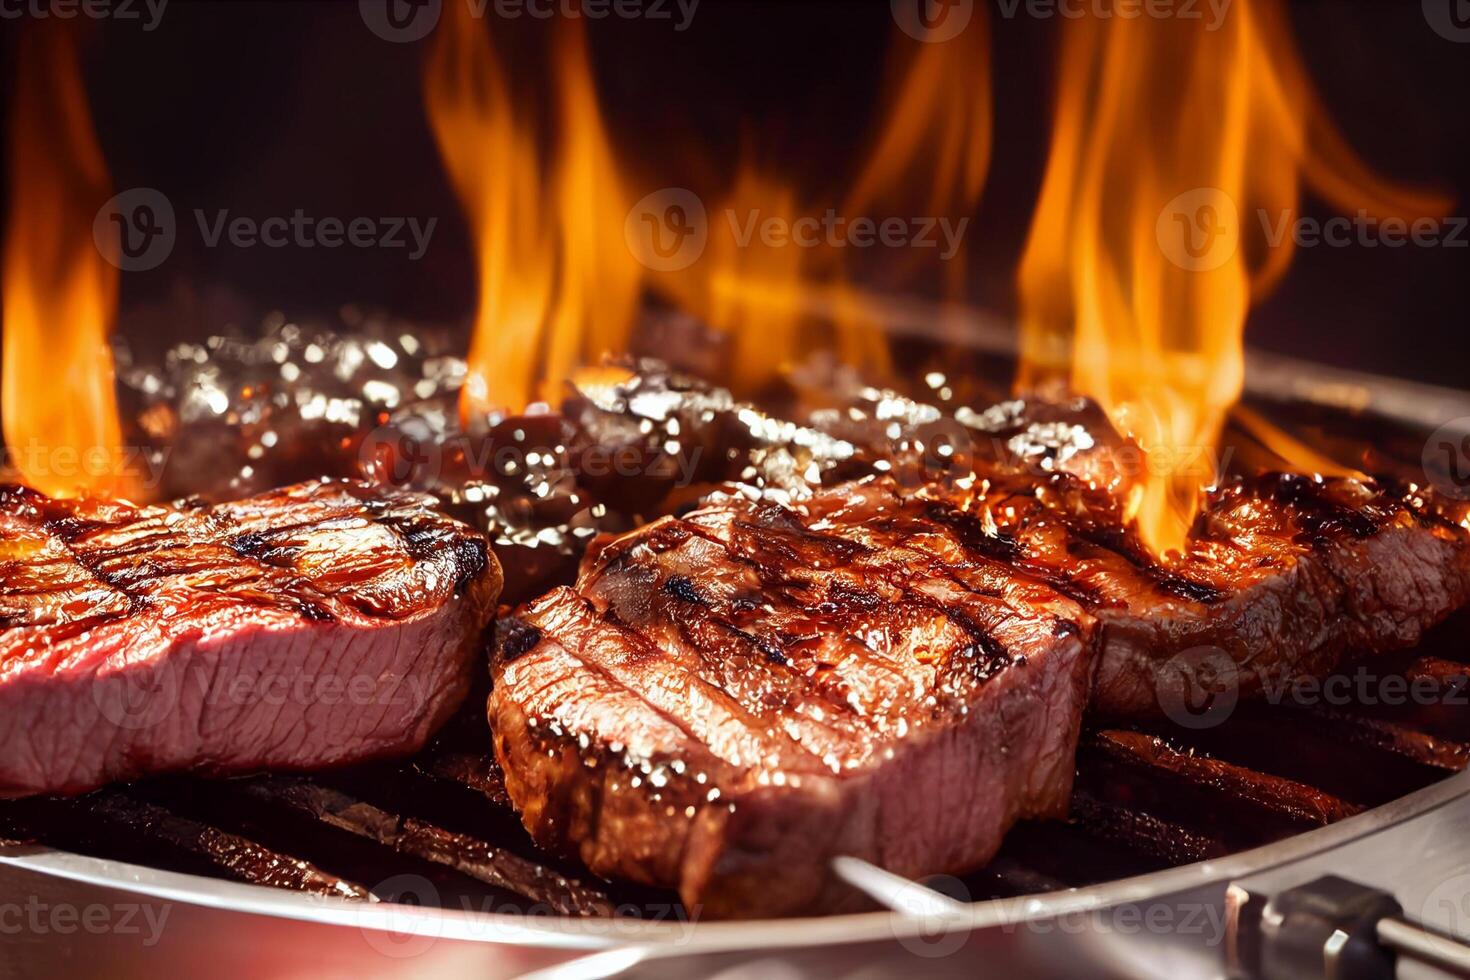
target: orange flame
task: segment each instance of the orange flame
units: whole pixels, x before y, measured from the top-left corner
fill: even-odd
[[[479,299],[460,410],[465,421],[499,410],[518,410],[539,397],[549,397],[578,364],[625,346],[640,292],[639,267],[623,243],[622,226],[627,207],[597,105],[581,21],[565,19],[558,29],[554,61],[559,67],[560,140],[555,173],[548,179],[539,153],[536,124],[521,111],[488,33],[465,3],[449,3],[430,54],[425,77],[426,109],[442,158],[471,225],[478,261]]]
[[[811,351],[833,349],[842,362],[875,377],[886,373],[890,361],[879,318],[855,283],[853,267],[862,263],[861,249],[826,229],[833,218],[850,228],[858,220],[965,218],[977,204],[989,166],[992,124],[988,29],[983,9],[962,35],[940,43],[921,43],[896,33],[899,70],[884,115],[847,194],[819,205],[802,200],[794,181],[771,174],[743,160],[725,196],[709,214],[708,244],[703,258],[689,270],[652,277],[655,286],[681,306],[731,338],[731,387],[747,395],[780,376],[786,368]],[[917,248],[884,249],[865,265],[883,270],[888,279],[907,286],[933,252]],[[962,250],[943,264],[945,285],[952,294],[961,291],[966,264]],[[792,242],[804,221],[808,241],[820,237],[819,245],[799,245]],[[780,233],[769,241],[760,229],[767,220],[779,222]]]
[[[0,299],[4,317],[3,358],[3,430],[13,464],[26,484],[56,497],[82,494],[131,495],[136,485],[119,462],[122,437],[116,399],[112,353],[107,337],[116,314],[118,275],[93,243],[94,216],[113,191],[89,113],[75,41],[71,32],[42,24],[21,37],[12,112],[9,167],[9,213]]]
[[[1154,458],[1197,459],[1201,448],[1212,458],[1225,418],[1244,386],[1243,333],[1249,305],[1280,278],[1291,258],[1291,235],[1274,243],[1256,218],[1295,214],[1301,181],[1339,209],[1383,216],[1443,214],[1450,202],[1385,184],[1373,175],[1333,130],[1290,45],[1289,30],[1279,7],[1270,0],[1237,0],[1216,30],[1195,21],[1154,17],[1075,20],[1065,28],[1051,153],[1020,270],[1022,391],[1061,380],[1102,402],[1117,423]],[[1144,539],[1160,553],[1180,547],[1210,474],[1152,466],[1130,506]]]
[[[577,20],[559,25],[554,58],[559,93],[556,168],[548,179],[535,124],[516,99],[492,40],[465,3],[448,4],[424,75],[427,111],[446,169],[469,218],[478,256],[479,299],[460,414],[465,422],[496,410],[517,410],[538,397],[552,399],[560,383],[603,352],[625,350],[646,283],[730,338],[728,383],[747,394],[777,378],[785,367],[814,350],[834,348],[845,362],[875,374],[887,370],[887,346],[876,318],[848,275],[852,249],[824,240],[815,245],[793,243],[790,230],[836,213],[842,221],[965,216],[977,202],[989,162],[991,121],[987,28],[982,14],[960,39],[934,44],[904,43],[898,50],[913,52],[899,79],[887,114],[846,198],[820,207],[800,199],[795,182],[742,163],[718,205],[707,210],[695,259],[667,265],[638,254],[627,238],[629,223],[642,216],[656,226],[661,214],[631,215],[619,167],[599,112],[584,34]],[[884,253],[883,267],[912,266],[920,252]],[[958,287],[965,263],[956,255],[945,272]],[[761,229],[772,218],[786,230],[775,243]]]

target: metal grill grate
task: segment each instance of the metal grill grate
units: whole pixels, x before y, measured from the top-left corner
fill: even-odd
[[[0,805],[0,837],[172,870],[364,901],[400,900],[426,880],[441,901],[477,910],[591,916],[683,913],[672,894],[600,880],[576,865],[537,851],[510,808],[495,761],[478,750],[489,741],[482,720],[467,712],[434,746],[407,764],[380,764],[310,777],[275,775],[233,780],[164,779],[111,789],[77,800],[22,800]],[[1434,634],[1419,653],[1382,664],[1375,691],[1420,678],[1415,704],[1385,704],[1374,696],[1347,703],[1242,704],[1224,723],[1212,728],[1090,729],[1083,738],[1070,820],[1021,825],[989,866],[947,887],[973,901],[1093,884],[1244,850],[1352,816],[1459,771],[1470,761],[1470,712],[1458,707],[1470,668],[1451,655],[1470,631],[1463,615]]]

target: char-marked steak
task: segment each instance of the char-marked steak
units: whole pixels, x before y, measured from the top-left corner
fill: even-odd
[[[1189,709],[1180,699],[1196,690],[1225,684],[1240,698],[1279,693],[1298,678],[1327,676],[1347,657],[1406,649],[1418,643],[1427,630],[1470,602],[1470,522],[1465,507],[1421,489],[1409,490],[1375,481],[1270,474],[1231,480],[1210,494],[1182,555],[1162,566],[1139,558],[1140,548],[1094,535],[1048,549],[1035,534],[1036,563],[1068,578],[1082,600],[1090,593],[1099,623],[1100,649],[1092,708],[1102,714],[1134,716]]]
[[[271,768],[312,769],[416,751],[463,698],[502,579],[482,535],[440,514],[429,497],[350,483],[311,482],[235,503],[139,507],[95,500],[58,501],[21,488],[0,488],[0,743],[0,796],[82,792],[116,780],[181,769],[225,773]]]
[[[926,404],[890,391],[862,387],[839,393],[840,408],[819,410],[784,426],[720,391],[646,361],[612,394],[571,400],[586,426],[611,432],[622,418],[650,427],[665,418],[678,418],[680,438],[702,445],[714,432],[746,426],[765,440],[735,456],[724,478],[759,481],[766,491],[792,497],[861,472],[892,474],[908,495],[942,496],[1004,543],[1011,568],[1069,594],[1097,620],[1098,663],[1092,709],[1113,716],[1145,716],[1184,707],[1179,700],[1220,683],[1242,697],[1281,690],[1295,678],[1326,676],[1346,657],[1404,649],[1470,599],[1470,505],[1393,481],[1267,474],[1227,477],[1208,497],[1182,554],[1163,560],[1152,554],[1125,520],[1126,502],[1148,464],[1144,452],[1116,431],[1095,403],[1076,397],[1014,399],[979,411]],[[802,465],[774,471],[760,465],[787,444]]]
[[[970,532],[966,518],[941,503],[902,498],[889,481],[866,481],[822,492],[794,507],[727,496],[681,519],[669,517],[615,540],[587,559],[575,589],[561,588],[524,607],[500,628],[489,715],[508,790],[532,835],[543,845],[574,852],[595,872],[676,888],[694,913],[721,917],[828,910],[851,898],[829,873],[831,857],[852,854],[908,876],[969,870],[986,863],[1017,818],[1065,813],[1090,666],[1087,615],[1075,602],[1042,582],[1011,573],[999,538]]]

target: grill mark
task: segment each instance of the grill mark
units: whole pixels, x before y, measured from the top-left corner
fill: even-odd
[[[1094,590],[1046,568],[1025,557],[1024,547],[1018,539],[1007,536],[1007,540],[1015,542],[1018,547],[1018,556],[1012,560],[1003,560],[990,555],[989,550],[975,551],[961,535],[950,533],[949,538],[965,555],[971,563],[992,568],[1045,586],[1077,603],[1086,611],[1093,612],[1107,604],[1106,598]],[[914,537],[914,527],[924,531],[953,530],[941,522],[935,522],[938,526],[927,524],[910,513],[901,513],[900,517],[869,525],[876,530],[889,530],[904,537],[898,546],[918,551],[907,543]],[[934,568],[931,562],[931,567],[939,576],[950,578],[963,588],[1002,599],[1005,595],[995,590],[980,590],[958,578],[948,568]],[[951,506],[935,501],[936,505]]]
[[[683,575],[671,575],[665,581],[662,587],[666,593],[683,602],[696,605],[708,605],[707,601],[688,577]]]
[[[696,674],[706,683],[727,691],[719,666],[723,653],[718,647],[710,648],[709,637],[690,631],[691,622],[703,624],[751,648],[774,672],[767,675],[782,685],[786,695],[822,705],[834,717],[844,717],[862,730],[862,738],[872,734],[872,723],[845,698],[837,697],[820,683],[818,677],[792,666],[791,658],[781,643],[742,628],[734,622],[736,611],[754,611],[759,605],[744,597],[734,596],[723,610],[714,599],[701,595],[701,602],[681,604],[682,617],[665,612],[661,619],[678,629],[687,644],[713,672],[714,680],[706,680],[703,671]],[[683,543],[695,537],[719,549],[731,564],[752,570],[759,584],[758,590],[765,602],[779,602],[783,610],[773,615],[780,620],[807,613],[807,607],[789,595],[788,591],[810,592],[812,584],[780,575],[779,567],[752,559],[698,524],[682,524],[660,529],[663,538]],[[909,679],[895,665],[882,658],[849,634],[842,635],[866,670],[909,684]],[[635,561],[636,549],[629,547],[615,569],[599,569],[597,575],[617,574],[634,577],[640,588],[662,576],[657,564],[642,565]],[[656,594],[671,595],[667,585]],[[808,718],[808,723],[830,728]]]
[[[703,594],[689,577],[681,574],[667,575],[657,592],[679,602],[683,615],[675,615],[669,610],[661,610],[655,601],[649,612],[675,627],[706,664],[714,666],[724,660],[722,651],[710,648],[703,638],[690,630],[691,625],[704,624],[754,649],[765,662],[775,667],[790,667],[791,660],[780,645],[769,638],[741,628],[719,613],[714,599]],[[602,570],[603,576],[616,575],[630,578],[640,585],[657,580],[664,573],[655,560],[644,564],[636,562],[636,555],[630,550],[626,558],[615,571]],[[835,706],[839,703],[824,696],[802,672],[787,670],[767,675],[804,695]],[[741,563],[726,547],[725,552],[732,562]],[[725,690],[724,683],[710,682]],[[686,542],[691,535],[684,534],[680,537]]]
[[[1212,604],[1222,601],[1227,594],[1213,585],[1173,573],[1139,551],[1121,529],[1102,528],[1070,519],[1057,512],[1057,517],[1068,534],[1121,558],[1158,589],[1174,596],[1205,604]]]
[[[66,513],[67,503],[41,498],[27,490],[1,489],[3,503],[27,505],[37,518],[38,528],[64,552],[53,563],[74,565],[98,587],[106,588],[123,597],[127,609],[109,615],[85,617],[89,627],[137,613],[152,603],[157,587],[172,579],[189,592],[225,596],[241,602],[293,612],[312,622],[336,622],[330,599],[293,570],[295,549],[277,544],[281,537],[361,514],[346,506],[286,495],[267,498],[243,515],[182,509],[198,527],[166,525],[157,509],[122,511],[129,519],[110,521],[85,519]],[[454,546],[449,559],[456,574],[455,594],[461,594],[488,565],[488,549],[483,541],[448,533],[420,520],[396,522],[412,528],[415,547],[428,550],[431,541]],[[263,521],[276,500],[285,508],[316,511],[312,519],[229,536],[226,532],[242,515]],[[212,572],[224,573],[203,584],[189,579]],[[31,623],[27,616],[8,615],[6,623]],[[231,570],[224,553],[245,561]],[[365,501],[362,510],[387,514],[386,506],[368,507]],[[97,537],[124,535],[127,540],[111,543]],[[36,594],[56,592],[52,589],[37,589]],[[362,501],[361,493],[349,494]]]
[[[264,535],[258,532],[247,532],[226,540],[227,546],[241,557],[247,558],[262,559],[271,547]]]
[[[543,634],[541,630],[521,620],[513,619],[507,622],[502,631],[503,637],[499,643],[501,662],[511,663],[533,649],[541,642]]]
[[[726,711],[749,732],[757,736],[753,741],[762,742],[761,733],[773,734],[759,723],[759,718],[736,697],[719,685],[712,683],[698,672],[689,670],[687,664],[678,663],[681,670],[694,682],[707,689],[709,697],[722,703]],[[632,625],[625,622],[611,609],[598,616],[600,622],[617,631],[627,644],[636,650],[638,659],[642,661],[661,660],[660,649]],[[663,712],[627,684],[612,677],[613,681],[628,690],[653,711],[664,717],[712,754],[718,756],[703,739],[694,734],[684,722]],[[775,736],[802,756],[815,761],[819,769],[826,772],[825,765],[817,755],[783,730]],[[580,644],[575,656],[585,663],[597,663],[585,655]]]
[[[728,554],[753,568],[768,595],[773,585],[797,591],[808,592],[818,583],[784,576],[778,577],[771,575],[771,565],[757,560],[733,549],[738,539],[754,533],[761,546],[777,548],[785,560],[797,567],[808,568],[809,562],[803,561],[798,550],[788,546],[763,528],[736,519],[731,521],[732,539],[729,545],[715,538]],[[898,664],[868,647],[866,643],[857,640],[852,647],[866,665],[909,679]],[[856,555],[869,554],[873,551],[862,543],[826,534],[799,525],[799,539],[820,545],[829,545],[835,542],[852,545]],[[908,595],[900,583],[894,586],[902,593]],[[884,571],[892,575],[892,569],[885,565]]]
[[[690,536],[700,538],[721,548],[733,563],[752,569],[761,583],[761,597],[769,602],[773,596],[780,597],[790,608],[808,612],[814,611],[812,606],[802,604],[793,594],[810,592],[813,586],[810,582],[790,578],[769,565],[758,562],[698,525],[688,525]],[[850,642],[864,664],[880,672],[907,680],[897,665],[878,655],[850,633],[844,633],[843,638]],[[756,611],[761,605],[747,596],[736,596],[729,602],[732,612],[748,613]],[[853,706],[844,701],[835,703],[844,711],[851,711]],[[819,688],[814,688],[815,696],[825,701],[830,701]],[[798,672],[797,676],[805,680],[805,674]],[[841,585],[840,579],[831,586]],[[822,614],[818,607],[815,612]]]
[[[455,578],[454,595],[463,596],[469,588],[486,570],[490,561],[488,544],[483,539],[475,538],[459,537],[454,550],[454,562],[457,573]]]
[[[1332,543],[1334,539],[1346,535],[1362,540],[1376,535],[1381,526],[1364,512],[1340,505],[1326,496],[1326,484],[1295,474],[1278,474],[1257,481],[1257,486],[1264,489],[1269,499],[1290,509],[1295,522],[1313,546],[1319,548]]]
[[[979,625],[967,612],[943,603],[913,588],[906,569],[891,561],[877,559],[888,579],[900,592],[905,601],[941,615],[958,626],[986,656],[989,661],[981,678],[987,677],[1015,659],[1008,649]],[[832,533],[816,531],[800,524],[802,539],[819,539],[825,542],[843,542],[853,547],[858,555],[875,556],[880,551],[864,543]],[[951,582],[956,588],[972,593],[976,591],[948,574],[938,574],[933,577]]]
[[[981,555],[997,563],[1012,564],[1024,556],[1024,548],[1016,538],[1003,532],[990,533],[975,515],[959,510],[949,503],[936,500],[925,503],[923,512],[926,517],[951,531],[957,541],[967,553]]]

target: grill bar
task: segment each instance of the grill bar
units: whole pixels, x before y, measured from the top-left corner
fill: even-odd
[[[1302,709],[1313,721],[1326,726],[1335,736],[1353,744],[1390,752],[1421,764],[1453,773],[1464,770],[1470,762],[1470,744],[1438,737],[1396,721],[1350,712],[1337,707],[1314,705]]]
[[[569,916],[608,916],[624,912],[687,915],[673,895],[622,883],[584,885],[577,865],[562,866],[538,852],[521,831],[493,756],[477,751],[490,737],[471,708],[441,741],[408,763],[385,763],[318,778],[279,776],[218,782],[177,779],[106,791],[78,800],[24,800],[0,805],[0,841],[31,842],[195,873],[313,893],[375,901],[370,889],[355,882],[389,879],[407,863],[432,876],[442,868],[444,889],[471,888],[502,897],[483,907],[509,911],[532,906]],[[1415,727],[1424,720],[1443,728],[1444,712],[1386,717],[1370,706],[1324,708],[1259,704],[1243,708],[1219,729],[1142,732],[1109,727],[1084,734],[1070,820],[1024,824],[1013,831],[997,859],[961,881],[970,898],[1007,897],[1060,890],[1216,857],[1349,817],[1380,801],[1325,790],[1347,773],[1377,772],[1388,760],[1405,760],[1391,787],[1396,796],[1466,767],[1470,746]],[[1459,684],[1467,667],[1434,655],[1403,661],[1402,675]],[[257,834],[288,852],[254,841]],[[397,900],[389,888],[380,897]]]
[[[370,840],[404,854],[453,869],[472,878],[546,906],[559,914],[578,916],[612,916],[615,907],[606,894],[581,885],[546,868],[479,839],[449,831],[419,819],[397,815],[328,787],[293,778],[269,777],[242,784],[241,791],[263,801],[288,806],[330,826]]]
[[[1318,825],[1326,825],[1361,812],[1362,808],[1306,784],[1218,760],[1206,754],[1181,750],[1160,736],[1120,730],[1104,730],[1094,734],[1087,743],[1112,759],[1156,770],[1249,803],[1296,821]]]
[[[329,873],[311,863],[209,825],[172,812],[164,807],[130,797],[126,791],[105,791],[75,802],[52,800],[28,801],[15,821],[34,840],[63,842],[67,846],[88,848],[104,830],[107,838],[102,844],[122,845],[121,855],[132,858],[137,850],[146,855],[162,854],[230,880],[289,889],[309,894],[376,902],[368,888]]]
[[[1105,801],[1082,789],[1077,789],[1072,796],[1073,820],[1089,832],[1170,864],[1185,864],[1222,856],[1231,850],[1222,840],[1159,817],[1142,810]]]

